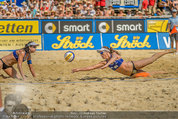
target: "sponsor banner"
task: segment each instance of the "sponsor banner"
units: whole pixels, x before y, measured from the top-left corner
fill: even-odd
[[[159,44],[159,48],[162,49],[170,49],[171,47],[171,41],[169,35],[169,33],[158,33]],[[174,49],[176,46],[175,40],[174,39]]]
[[[121,34],[102,34],[103,44],[103,46],[114,47],[112,48],[119,49],[158,49],[158,46],[156,37],[156,33],[131,33],[129,34],[123,33]]]
[[[111,20],[109,21],[96,21],[96,33],[112,33],[112,21]]]
[[[46,34],[55,33],[53,34],[58,33],[59,33],[59,26],[58,21],[42,21],[42,25],[43,29],[42,27],[42,33]]]
[[[92,21],[60,21],[60,33],[92,33]]]
[[[168,32],[167,26],[168,24],[168,20],[147,20],[147,32]]]
[[[11,20],[3,21],[5,20],[0,20],[0,34],[35,34],[39,33],[39,22],[36,20],[23,20],[25,21],[19,20]]]
[[[15,35],[9,35],[11,36],[7,35],[1,35],[0,38],[0,50],[11,50],[20,49],[24,47],[26,43],[27,44],[29,41],[33,41],[38,44],[40,45],[36,48],[38,49],[42,49],[41,42],[41,35],[21,35],[23,36]]]
[[[50,34],[65,33],[92,33],[92,20],[88,21],[42,21],[42,33],[46,34]]]
[[[101,47],[100,34],[44,34],[44,50],[93,50],[100,49]]]
[[[114,26],[113,24],[114,28],[114,33],[140,33],[144,32],[144,20],[114,20]]]
[[[118,7],[129,8],[138,8],[139,6],[139,0],[110,0],[110,1],[114,8],[120,8]]]

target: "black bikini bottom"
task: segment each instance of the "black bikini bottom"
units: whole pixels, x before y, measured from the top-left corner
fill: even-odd
[[[131,75],[129,76],[132,76],[138,72],[138,71],[135,66],[133,62],[134,61],[131,61],[133,65],[133,69]]]
[[[0,59],[3,64],[3,65],[2,69],[6,69],[11,67],[13,66],[10,66],[6,65],[2,59]]]

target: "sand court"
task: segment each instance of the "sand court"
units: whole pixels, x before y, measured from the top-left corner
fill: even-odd
[[[92,51],[86,50],[77,51],[73,51],[76,57],[73,62],[68,62],[64,61],[64,53],[67,51],[39,51],[32,55],[32,60],[35,71],[38,77],[34,79],[31,75],[26,63],[23,63],[23,69],[24,73],[27,77],[28,81],[22,81],[10,78],[0,69],[0,79],[2,94],[3,99],[8,93],[17,93],[16,88],[23,85],[24,92],[21,92],[23,97],[22,102],[28,106],[31,110],[44,111],[90,111],[103,111],[136,110],[178,110],[178,65],[178,55],[174,56],[173,54],[168,54],[162,57],[150,65],[149,65],[142,69],[149,72],[158,71],[166,72],[162,74],[161,73],[155,74],[151,77],[147,78],[141,78],[131,79],[127,76],[118,73],[108,68],[101,70],[101,69],[85,72],[78,72],[73,74],[71,71],[74,68],[83,67],[93,65],[103,60],[101,57],[95,50]],[[154,53],[162,51],[160,50],[121,50],[121,57],[126,61],[134,60],[132,61],[138,60],[144,58],[151,57]],[[11,52],[1,52],[0,57],[1,57]],[[16,64],[14,67],[17,69]]]

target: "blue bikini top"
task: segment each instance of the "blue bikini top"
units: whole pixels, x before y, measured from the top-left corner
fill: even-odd
[[[121,58],[117,60],[108,66],[113,70],[115,70],[119,68],[123,62],[124,60]],[[112,56],[111,55],[111,57],[112,57]]]
[[[18,60],[18,56],[16,52],[16,51],[17,50],[13,51],[13,54],[16,60],[17,62]],[[23,59],[23,62],[27,60],[26,59],[28,59],[29,56],[25,59],[26,53],[25,51],[25,55]]]

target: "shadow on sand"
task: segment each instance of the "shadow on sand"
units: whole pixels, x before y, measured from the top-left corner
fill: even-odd
[[[91,80],[102,81],[104,79],[112,80],[119,79],[120,80],[131,79],[131,77],[113,77],[115,78],[107,77],[101,77],[103,78],[97,77],[87,77],[89,76],[78,79],[84,81]]]
[[[0,76],[1,77],[4,79],[11,78],[8,76],[4,76],[2,73]]]

